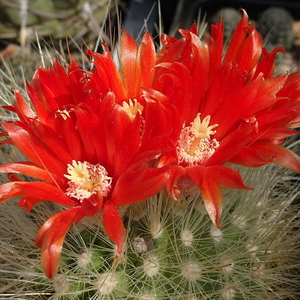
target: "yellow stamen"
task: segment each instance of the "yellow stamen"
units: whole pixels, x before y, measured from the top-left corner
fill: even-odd
[[[57,112],[61,115],[64,120],[67,120],[65,119],[70,118],[69,112],[66,110],[57,110]]]
[[[198,113],[197,116],[191,124],[190,132],[194,135],[194,139],[192,143],[188,152],[189,155],[193,155],[195,152],[198,146],[201,146],[201,140],[206,139],[210,139],[210,135],[212,135],[216,133],[216,131],[212,130],[214,128],[218,126],[218,124],[213,124],[215,125],[208,126],[210,122],[211,117],[208,115],[201,121],[200,117],[200,113]]]
[[[209,125],[211,118],[208,114],[201,122],[200,116],[199,112],[193,122],[191,122],[190,126],[183,128],[178,142],[177,151],[180,162],[185,162],[190,165],[199,164],[203,164],[215,151],[215,149],[219,147],[219,142],[215,139],[211,139],[211,135],[215,134],[217,132],[214,130],[219,124]]]
[[[81,200],[88,198],[92,195],[100,192],[103,197],[106,197],[111,187],[112,178],[107,176],[107,172],[105,168],[99,164],[93,165],[85,161],[83,162],[73,160],[72,165],[68,164],[67,170],[68,174],[64,175],[69,181],[69,187],[65,193],[69,196]]]
[[[137,113],[142,113],[144,107],[136,100],[138,99],[132,99],[134,100],[129,99],[128,102],[128,103],[124,101],[123,104],[123,108],[128,115],[131,121],[133,121]]]

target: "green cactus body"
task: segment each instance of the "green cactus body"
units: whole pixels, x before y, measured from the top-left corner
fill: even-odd
[[[51,36],[52,39],[64,39],[66,36],[85,35],[91,30],[89,22],[94,22],[93,27],[98,26],[103,20],[109,5],[114,6],[114,1],[99,1],[70,0],[66,1],[50,0],[20,1],[14,0],[0,3],[0,37],[15,40],[19,38],[22,22],[26,27],[28,37],[31,41],[35,41],[36,37],[32,32],[38,32],[40,37]]]
[[[296,207],[291,205],[299,192],[295,191],[286,198],[284,186],[280,186],[280,173],[271,176],[272,169],[268,167],[263,170],[250,170],[248,176],[248,184],[257,188],[253,191],[224,191],[224,208],[221,220],[222,229],[216,228],[211,222],[205,210],[199,192],[184,198],[178,203],[170,200],[164,192],[144,202],[128,207],[124,215],[128,232],[123,255],[117,259],[114,258],[114,247],[102,231],[100,219],[84,220],[72,229],[65,243],[61,260],[60,270],[53,281],[46,279],[40,267],[38,252],[25,260],[31,270],[19,283],[19,289],[23,281],[27,283],[26,290],[18,293],[38,295],[36,299],[125,299],[136,300],[169,299],[180,300],[213,299],[236,300],[283,299],[283,296],[292,295],[291,287],[285,286],[288,281],[293,282],[292,274],[293,264],[296,260],[298,253],[295,247],[299,233],[294,229],[300,224],[294,216]],[[262,182],[262,174],[270,174],[268,181]],[[45,206],[45,212],[50,209]]]

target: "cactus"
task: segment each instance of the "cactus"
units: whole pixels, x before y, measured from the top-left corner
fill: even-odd
[[[220,229],[213,225],[205,209],[199,191],[195,190],[188,195],[182,195],[179,202],[172,201],[164,190],[143,202],[123,207],[121,212],[127,231],[126,241],[119,257],[115,258],[115,246],[104,232],[100,213],[92,218],[86,218],[71,227],[63,247],[60,267],[57,275],[51,280],[45,276],[40,261],[40,251],[34,246],[34,239],[40,227],[48,218],[62,209],[50,203],[41,203],[35,207],[30,215],[17,206],[17,199],[2,203],[0,207],[0,297],[12,299],[35,299],[68,300],[83,299],[162,300],[196,300],[209,299],[228,300],[295,299],[299,298],[297,268],[299,264],[299,200],[298,179],[290,172],[278,166],[268,165],[260,168],[250,169],[239,167],[246,184],[255,190],[235,190],[223,189],[223,209]],[[6,151],[2,154],[1,163],[14,162],[19,154],[7,146]],[[4,89],[0,89],[0,98],[9,103],[9,87],[3,83]],[[10,118],[7,112],[3,113],[3,117]]]
[[[72,228],[64,246],[60,270],[53,281],[47,279],[41,270],[38,251],[33,247],[33,240],[39,226],[53,211],[53,207],[46,204],[37,208],[33,217],[5,202],[1,207],[0,229],[1,235],[1,285],[0,294],[25,299],[139,299],[143,300],[158,299],[222,299],[227,300],[258,299],[296,299],[297,277],[295,270],[298,264],[299,254],[297,243],[299,239],[299,205],[295,200],[299,195],[296,184],[289,181],[292,177],[283,172],[281,168],[268,166],[257,170],[247,170],[247,184],[255,187],[255,191],[225,191],[223,216],[221,220],[222,228],[218,229],[211,223],[197,192],[177,203],[172,200],[163,192],[146,201],[127,208],[123,213],[128,231],[126,244],[121,257],[114,262],[114,247],[103,232],[98,216],[90,220],[85,220]]]
[[[85,38],[85,43],[90,38],[97,39],[101,26],[105,19],[107,10],[114,5],[114,1],[107,0],[101,1],[69,0],[60,1],[56,0],[39,0],[35,1],[21,0],[15,0],[11,1],[1,1],[0,6],[0,38],[19,42],[24,45],[36,40],[35,32],[38,32],[39,37],[51,37],[51,40],[64,39],[71,36],[75,39]]]
[[[292,16],[289,11],[281,7],[270,7],[263,12],[260,16],[258,20],[257,27],[258,30],[265,39],[266,37],[266,44],[270,47],[274,47],[280,45],[289,51],[292,48],[294,40],[294,33],[292,28],[294,20]]]

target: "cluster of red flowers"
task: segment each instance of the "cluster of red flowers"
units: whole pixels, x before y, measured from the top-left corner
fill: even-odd
[[[33,206],[42,201],[51,201],[69,207],[51,217],[41,228],[36,239],[36,245],[42,249],[42,261],[46,275],[52,279],[57,271],[62,247],[66,234],[72,224],[101,212],[106,233],[116,245],[116,256],[120,255],[125,237],[125,229],[118,211],[119,206],[140,202],[158,193],[165,188],[175,201],[181,193],[187,194],[195,185],[200,189],[205,206],[213,222],[218,226],[222,208],[221,186],[237,189],[247,189],[239,173],[226,165],[227,162],[252,167],[275,163],[300,172],[300,158],[294,153],[280,145],[290,136],[298,132],[291,129],[300,126],[300,73],[283,75],[272,78],[276,53],[284,50],[278,47],[268,54],[262,46],[263,41],[245,13],[234,32],[225,54],[223,44],[223,21],[212,27],[211,37],[203,43],[197,36],[196,27],[192,26],[190,30],[179,30],[183,38],[177,39],[162,35],[162,49],[156,52],[152,37],[146,32],[139,47],[131,36],[123,32],[120,44],[120,71],[115,65],[108,50],[103,54],[87,52],[93,59],[94,68],[90,71],[82,71],[73,59],[67,70],[55,59],[51,68],[38,68],[31,83],[26,88],[32,104],[25,101],[19,91],[15,91],[16,104],[5,108],[18,114],[19,120],[2,123],[4,139],[0,143],[15,145],[29,160],[0,165],[0,172],[8,173],[10,181],[0,186],[0,203],[14,197],[23,197],[18,204],[29,212]],[[22,174],[36,179],[30,182],[23,180]]]

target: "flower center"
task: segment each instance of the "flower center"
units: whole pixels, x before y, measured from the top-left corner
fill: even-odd
[[[215,151],[215,149],[219,147],[219,143],[216,139],[212,139],[209,137],[217,132],[213,129],[218,126],[218,124],[210,125],[209,127],[210,119],[211,119],[210,115],[206,116],[201,122],[200,114],[199,112],[193,122],[187,127],[183,127],[179,139],[177,147],[177,153],[179,158],[179,162],[185,162],[189,164],[189,165],[202,164],[210,157],[212,156]]]
[[[144,107],[136,100],[138,99],[132,99],[134,100],[129,99],[128,103],[124,101],[122,105],[123,105],[123,108],[128,115],[131,121],[133,121],[135,117],[138,112],[140,113],[142,112]]]
[[[108,177],[108,174],[105,168],[99,164],[94,165],[87,162],[86,161],[82,162],[73,160],[72,164],[68,164],[67,170],[68,174],[63,176],[70,180],[68,181],[69,187],[66,192],[67,196],[76,198],[81,201],[84,199],[89,198],[92,194],[100,193],[103,197],[107,196],[108,192],[110,191],[112,179],[111,177]]]

